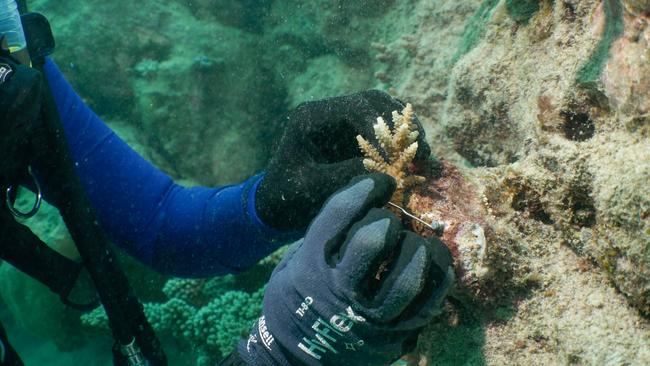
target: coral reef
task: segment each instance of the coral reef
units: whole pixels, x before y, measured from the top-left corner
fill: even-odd
[[[239,340],[247,336],[250,328],[261,312],[261,306],[266,283],[271,272],[284,255],[287,247],[283,247],[259,262],[256,266],[241,274],[205,279],[190,279],[172,278],[167,280],[162,287],[163,296],[144,302],[144,312],[166,349],[171,350],[170,355],[175,357],[175,351],[185,355],[182,362],[178,360],[176,364],[183,364],[203,366],[213,365],[220,359],[231,353]],[[91,312],[81,315],[81,324],[87,332],[108,334],[108,320],[103,308],[99,307]]]
[[[453,58],[453,62],[457,61],[457,60],[472,49],[477,44],[481,37],[486,24],[492,15],[494,8],[499,2],[498,0],[488,0],[481,2],[480,6],[473,16],[468,21],[464,31],[463,37]]]
[[[593,92],[604,88],[585,87],[585,69],[590,69],[592,83],[600,83],[600,74],[605,70],[606,92],[614,95],[615,83],[633,83],[638,88],[627,89],[615,102],[628,98],[635,98],[645,85],[637,78],[612,77],[612,72],[630,75],[630,70],[611,71],[606,62],[621,62],[616,53],[610,58],[609,48],[616,49],[631,41],[614,41],[621,25],[612,25],[615,4],[593,5],[582,3],[579,7],[571,8],[573,12],[594,14],[593,22],[575,20],[570,23],[563,22],[569,5],[555,7],[559,21],[557,27],[592,28],[599,39],[572,40],[574,46],[562,45],[562,50],[540,53],[534,50],[526,51],[540,58],[551,56],[547,63],[555,63],[557,70],[569,68],[577,81],[575,85],[565,76],[555,79],[549,78],[558,72],[544,68],[531,69],[532,63],[514,61],[510,52],[524,51],[530,42],[537,41],[551,48],[558,47],[554,40],[536,40],[531,30],[543,22],[537,18],[513,37],[497,30],[485,43],[506,38],[509,43],[501,42],[498,50],[491,46],[479,47],[458,62],[452,75],[446,112],[447,120],[446,130],[457,150],[475,165],[502,166],[510,165],[525,167],[531,173],[536,169],[535,175],[526,177],[514,186],[499,186],[495,190],[516,189],[515,199],[510,209],[530,213],[531,219],[556,227],[565,233],[566,242],[584,255],[602,264],[605,270],[623,269],[628,261],[641,268],[641,276],[646,277],[650,257],[635,245],[609,259],[603,254],[609,250],[595,248],[617,248],[623,244],[607,244],[602,236],[595,237],[590,234],[596,228],[607,227],[609,237],[627,231],[625,224],[604,224],[605,215],[616,205],[611,199],[604,203],[599,193],[623,185],[609,174],[610,179],[596,178],[619,167],[624,160],[615,165],[608,163],[606,156],[612,156],[611,148],[627,140],[627,157],[638,156],[641,162],[647,155],[647,147],[636,136],[628,135],[617,126],[617,114],[613,114],[602,92]],[[647,290],[641,279],[631,274],[612,276],[619,288],[632,295],[631,300],[634,304],[648,304]],[[638,194],[629,186],[617,191],[617,200],[646,202],[645,194]],[[621,236],[617,243],[640,243],[647,234],[636,223],[637,234]],[[645,206],[628,205],[624,208],[634,217],[645,217]],[[627,63],[634,65],[634,75],[643,75],[644,62],[627,58]],[[643,164],[635,167],[635,175],[644,180],[647,173]],[[642,111],[627,111],[629,119],[644,119]],[[578,67],[565,63],[572,59],[585,61]],[[495,87],[511,92],[494,94]],[[587,48],[583,44],[592,44],[592,51]],[[597,239],[600,245],[588,244]],[[619,262],[618,266],[609,265],[612,261]],[[523,89],[521,85],[536,89]],[[647,312],[647,305],[640,307]]]
[[[623,9],[620,1],[616,0],[603,1],[604,14],[604,24],[601,37],[597,45],[592,54],[587,61],[577,73],[576,78],[578,83],[585,87],[595,88],[595,83],[600,79],[603,69],[609,58],[611,48],[614,41],[618,39],[623,32]]]
[[[515,20],[522,23],[526,24],[530,19],[540,8],[540,0],[506,0],[506,7],[510,16]]]
[[[251,293],[235,289],[238,285],[231,275],[221,278],[215,278],[208,280],[170,279],[162,289],[167,297],[166,302],[144,304],[144,311],[152,326],[159,336],[172,338],[197,359],[197,365],[211,365],[232,352],[240,339],[248,334],[249,329],[260,314],[264,290],[263,286]],[[81,317],[82,325],[95,330],[108,330],[108,321],[103,308],[99,308]]]
[[[650,16],[650,1],[646,0],[623,0],[622,3],[631,14],[638,15],[643,15]]]
[[[481,232],[469,230],[466,238],[485,244],[485,252],[456,253],[457,265],[478,269],[475,281],[461,277],[461,291],[453,294],[445,315],[433,324],[420,341],[420,350],[435,364],[452,364],[468,359],[480,364],[644,364],[650,362],[648,312],[650,267],[648,205],[650,198],[646,183],[649,179],[648,109],[648,19],[636,11],[620,12],[620,2],[587,1],[543,2],[526,23],[513,18],[507,1],[477,3],[463,33],[437,29],[431,25],[447,26],[436,14],[428,17],[429,26],[413,37],[421,46],[410,64],[390,76],[399,97],[410,100],[418,111],[438,156],[446,157],[472,186],[475,193],[447,191],[438,204],[465,202],[478,208],[477,197],[484,208],[476,211],[487,229]],[[432,209],[425,190],[411,210],[422,216]],[[440,34],[455,39],[460,48],[424,42]],[[418,75],[433,81],[438,98],[431,98]],[[439,209],[435,219],[455,216]],[[437,184],[428,175],[425,187]],[[463,212],[462,218],[473,218]]]
[[[442,227],[441,231],[435,232],[414,220],[412,224],[413,230],[425,237],[438,236],[448,247],[451,251],[460,288],[459,295],[473,300],[484,299],[493,292],[488,287],[488,281],[495,273],[488,264],[488,256],[494,249],[487,244],[493,245],[494,241],[494,233],[487,221],[488,211],[480,197],[478,188],[466,178],[458,168],[443,159],[436,164],[430,162],[424,166],[420,166],[419,170],[424,172],[426,179],[426,184],[416,187],[408,199],[408,209],[416,214],[425,222],[436,223]]]

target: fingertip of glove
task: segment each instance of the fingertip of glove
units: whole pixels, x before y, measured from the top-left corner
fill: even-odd
[[[372,172],[374,173],[367,173],[355,176],[348,182],[348,187],[352,187],[365,180],[370,179],[374,184],[371,191],[377,191],[380,193],[386,192],[392,194],[396,188],[397,184],[394,178],[389,175],[382,173]]]
[[[375,185],[369,194],[370,206],[375,207],[382,207],[386,205],[397,188],[397,184],[395,179],[389,175],[382,173],[370,173],[359,177],[362,179],[371,179]]]
[[[362,157],[356,157],[349,159],[349,165],[351,168],[352,172],[354,176],[363,175],[367,174],[367,171],[363,163],[364,158]]]
[[[415,160],[423,161],[427,159],[428,159],[431,154],[431,149],[424,136],[421,137],[423,138],[418,140],[418,145],[419,143],[418,149],[416,153]]]
[[[433,236],[430,240],[430,244],[429,246],[431,253],[432,258],[436,265],[444,272],[448,268],[453,266],[453,259],[450,251],[444,243],[438,239]]]
[[[395,179],[391,176],[387,174],[381,173],[373,173],[369,174],[373,178],[377,183],[377,187],[384,190],[391,195],[393,194],[397,187],[397,183]]]

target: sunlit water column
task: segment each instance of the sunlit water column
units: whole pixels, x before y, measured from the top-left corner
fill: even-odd
[[[2,46],[8,47],[12,54],[23,63],[29,63],[29,59],[26,42],[24,34],[16,1],[14,0],[0,0],[0,36],[6,37]]]

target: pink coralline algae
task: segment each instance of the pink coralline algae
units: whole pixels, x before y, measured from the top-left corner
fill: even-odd
[[[413,190],[408,200],[407,208],[422,220],[441,228],[437,232],[413,220],[412,229],[425,237],[438,236],[448,247],[453,256],[456,274],[460,281],[461,287],[473,288],[475,293],[477,283],[488,271],[484,264],[487,243],[486,238],[490,230],[484,219],[488,212],[475,186],[466,179],[457,167],[443,160],[437,163],[430,162],[420,167],[414,167],[416,173],[425,177],[427,181]]]

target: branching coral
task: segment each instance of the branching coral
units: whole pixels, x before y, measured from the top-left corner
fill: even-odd
[[[239,340],[247,335],[250,328],[260,313],[265,286],[272,271],[280,261],[288,247],[282,247],[262,260],[255,266],[242,274],[204,279],[190,279],[172,278],[167,281],[162,289],[165,298],[156,298],[154,302],[143,303],[145,315],[162,341],[165,349],[171,354],[181,352],[192,365],[200,366],[215,365],[218,360],[232,351]],[[104,308],[100,307],[81,316],[81,324],[91,331],[108,332],[108,320]]]
[[[238,290],[233,275],[206,280],[184,279],[170,279],[162,290],[169,299],[163,303],[144,303],[144,312],[156,332],[162,335],[169,336],[195,353],[197,358],[197,365],[213,365],[219,358],[231,353],[239,339],[246,335],[250,327],[257,318],[261,310],[261,304],[264,292],[264,286],[251,293]],[[108,330],[108,319],[102,307],[81,316],[82,324],[90,328]]]
[[[393,177],[397,183],[397,189],[391,200],[397,204],[403,204],[405,190],[425,181],[424,177],[408,174],[407,169],[414,158],[418,148],[417,138],[419,134],[417,127],[412,121],[413,117],[412,104],[407,104],[400,114],[396,111],[391,112],[394,125],[392,131],[382,117],[378,117],[374,128],[375,136],[384,154],[383,154],[367,140],[360,135],[356,137],[360,148],[365,157],[363,164],[368,171],[385,173]]]

